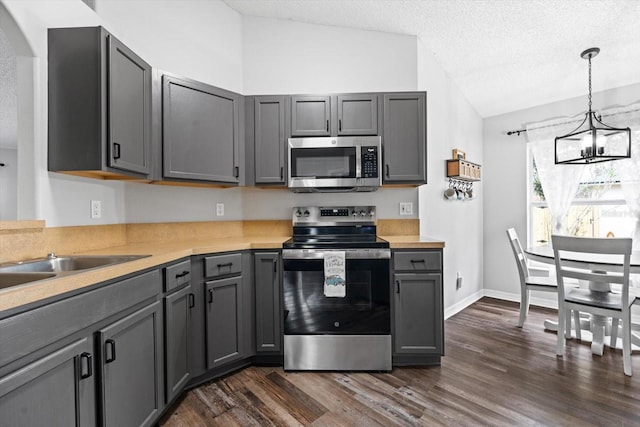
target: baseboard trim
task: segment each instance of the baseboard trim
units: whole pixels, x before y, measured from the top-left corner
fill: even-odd
[[[480,290],[451,306],[446,308],[444,312],[444,318],[447,319],[452,316],[456,314],[480,299],[484,296],[484,291]]]

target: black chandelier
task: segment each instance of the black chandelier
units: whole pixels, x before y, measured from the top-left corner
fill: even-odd
[[[575,129],[566,135],[555,137],[555,164],[585,164],[602,162],[626,158],[630,158],[631,144],[631,128],[615,128],[604,124],[592,109],[591,59],[599,53],[600,49],[595,47],[586,50],[581,53],[581,58],[589,60],[589,81],[588,110],[582,123]]]

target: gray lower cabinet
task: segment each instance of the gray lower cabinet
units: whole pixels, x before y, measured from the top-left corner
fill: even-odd
[[[426,184],[426,92],[384,93],[383,120],[383,159],[384,163],[383,178],[383,184]]]
[[[159,381],[162,357],[162,349],[160,340],[161,322],[161,303],[157,301],[100,330],[97,336],[100,352],[100,368],[102,372],[101,390],[102,426],[149,426],[153,424],[162,409],[162,387]]]
[[[119,175],[147,178],[151,171],[151,91],[152,85],[151,66],[102,27],[48,29],[48,124],[48,170],[98,177],[113,177]]]
[[[256,335],[256,352],[274,352],[278,353],[282,352],[283,324],[281,293],[281,265],[279,252],[255,252],[254,257],[255,291]]]
[[[198,181],[237,185],[241,183],[240,176],[240,107],[243,98],[238,94],[192,80],[166,74],[162,78],[162,127],[163,179]]]
[[[187,286],[164,298],[165,310],[165,403],[170,403],[184,388],[190,376],[188,361],[188,338],[189,326],[191,322],[191,309],[195,303],[194,295],[191,291],[191,287]]]
[[[82,338],[49,353],[17,371],[0,378],[0,426],[7,427],[57,426],[61,427],[76,426],[96,426],[95,397],[95,379],[93,363],[93,343],[89,336]],[[1,345],[9,345],[6,341]]]
[[[243,354],[242,348],[243,344],[243,300],[242,296],[243,288],[243,276],[238,276],[229,278],[205,282],[206,302],[207,369],[212,369],[242,358]]]
[[[394,314],[393,343],[394,364],[438,364],[444,348],[443,339],[442,260],[442,250],[406,251],[394,250],[393,255],[394,268],[393,281],[393,310]]]

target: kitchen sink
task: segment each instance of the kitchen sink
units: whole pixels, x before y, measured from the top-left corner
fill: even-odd
[[[57,275],[54,273],[2,273],[0,276],[0,289],[2,289],[27,283],[54,277]]]
[[[59,273],[74,272],[112,265],[127,262],[149,256],[149,255],[79,255],[75,256],[56,256],[20,262],[0,264],[0,274],[5,273]]]

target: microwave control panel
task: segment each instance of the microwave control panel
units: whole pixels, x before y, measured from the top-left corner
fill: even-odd
[[[361,167],[362,165],[361,174],[362,178],[378,178],[379,174],[378,169],[378,147],[374,146],[362,146],[361,149]]]

